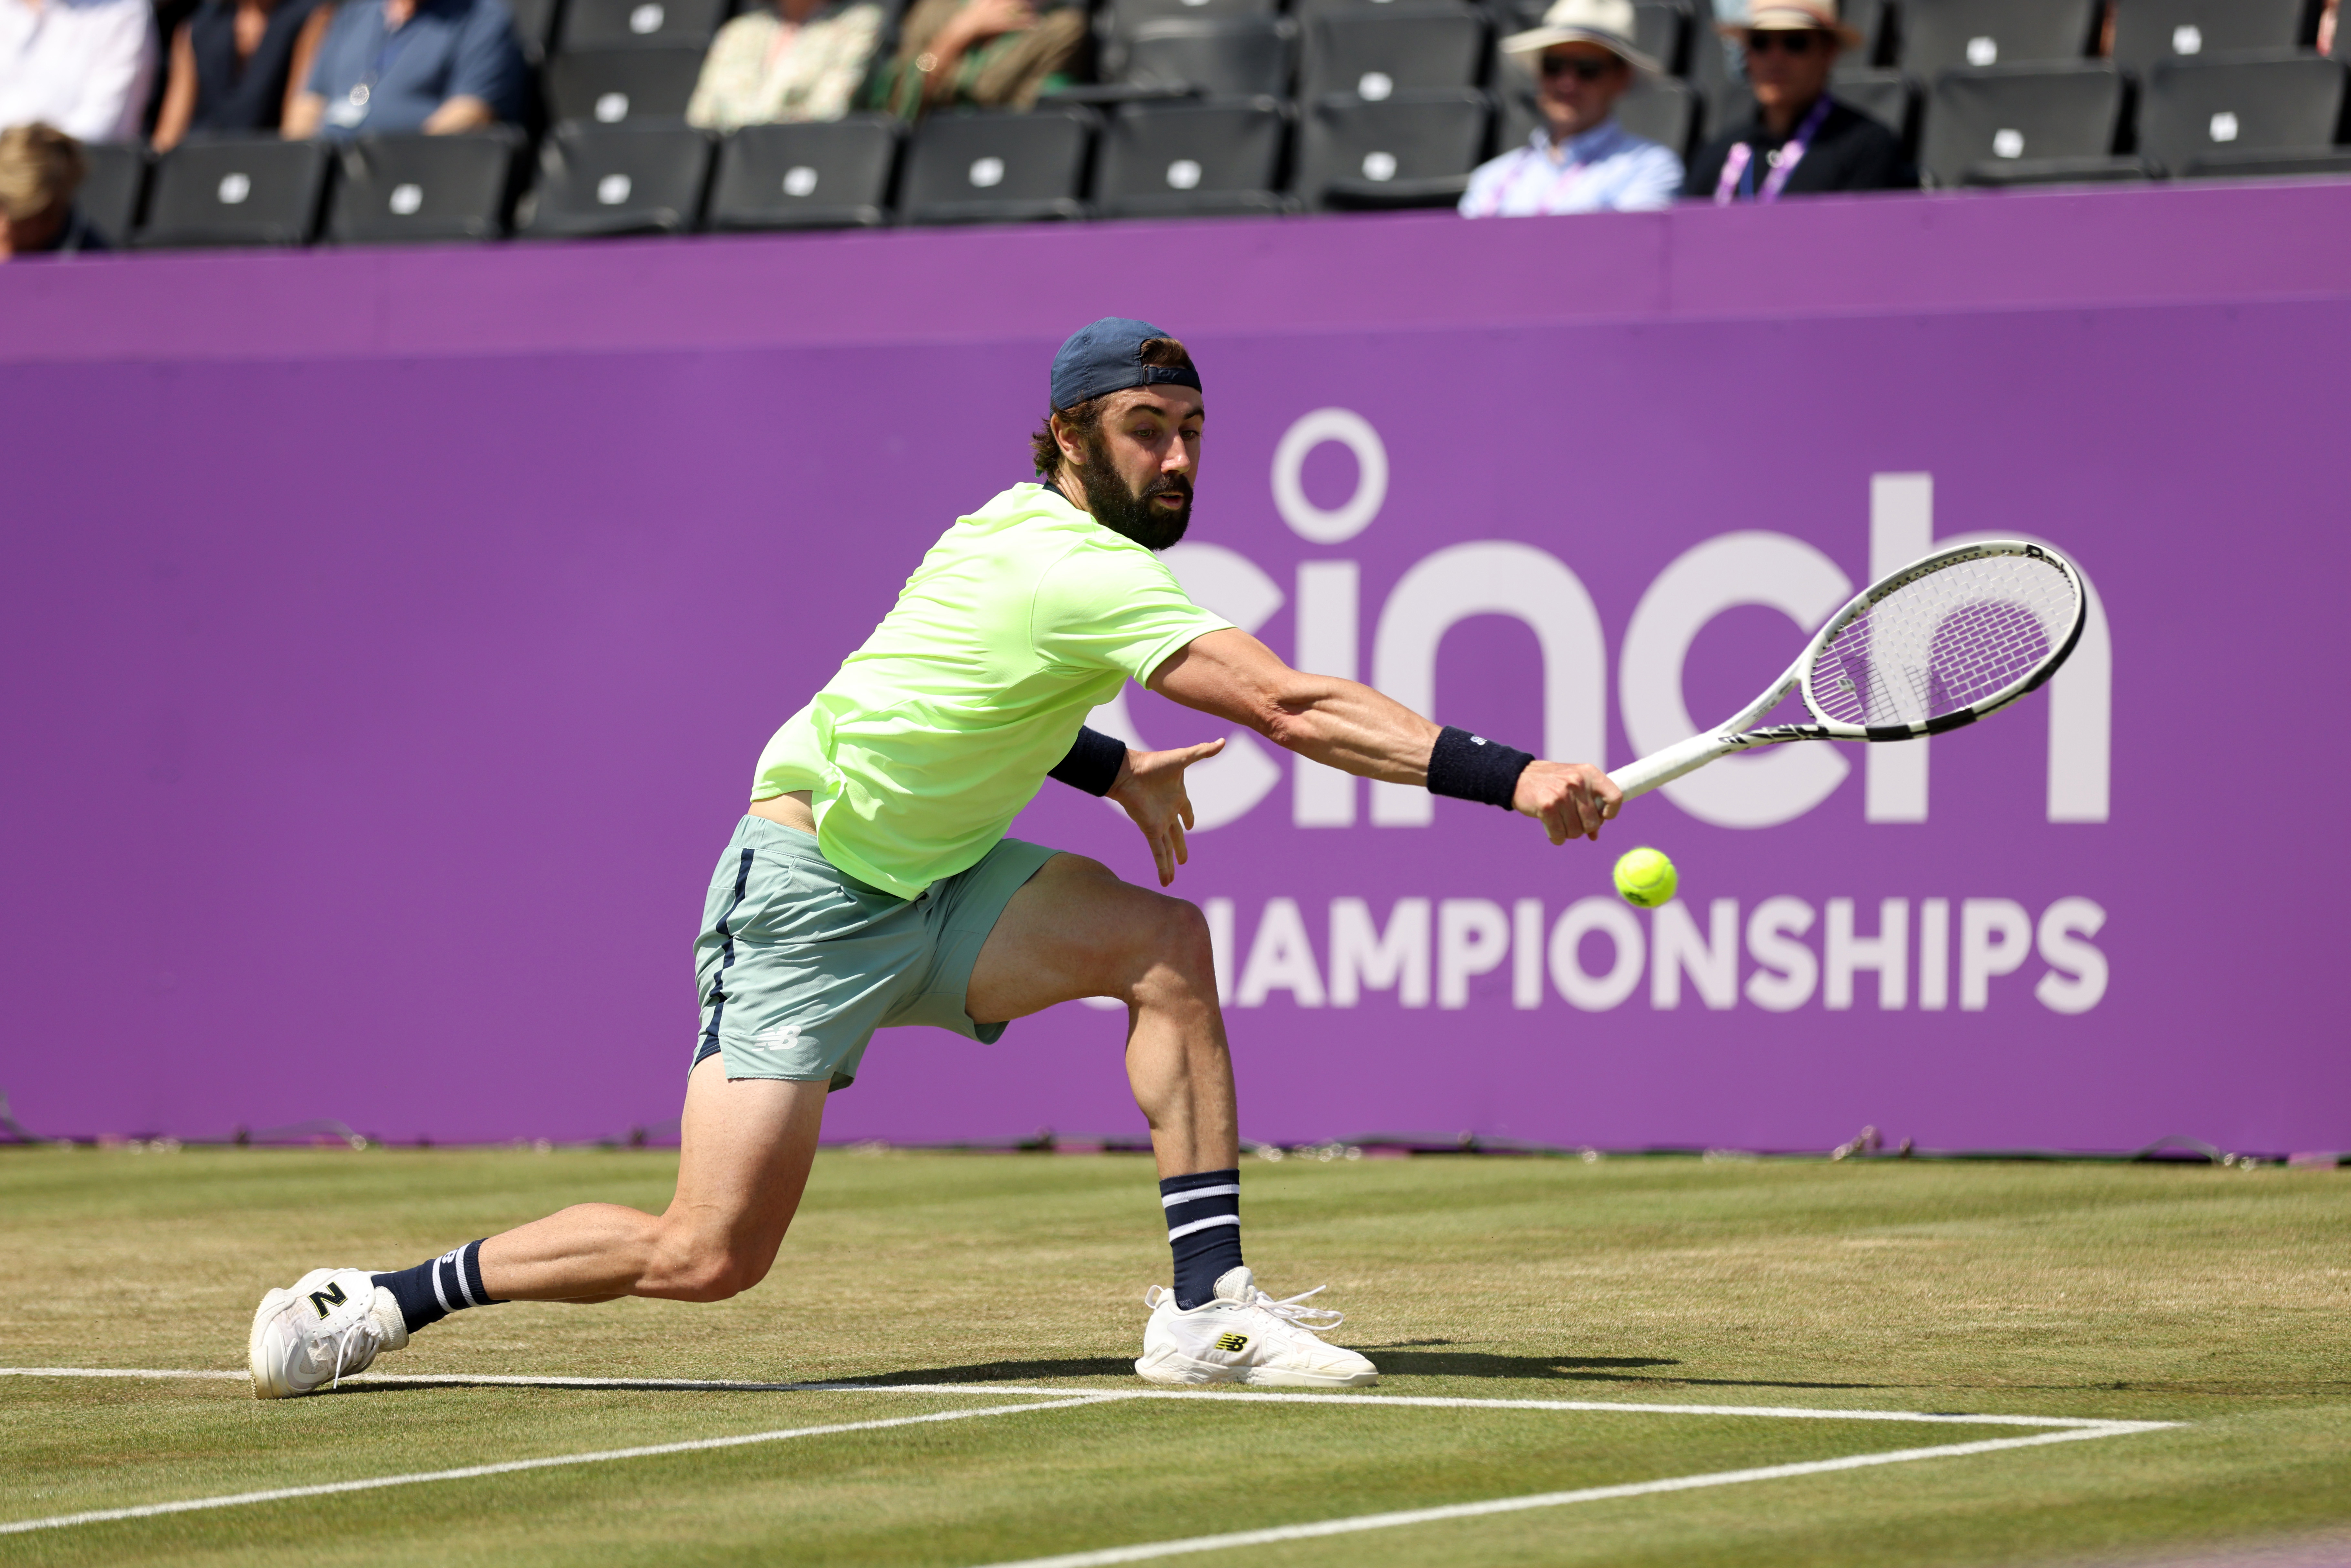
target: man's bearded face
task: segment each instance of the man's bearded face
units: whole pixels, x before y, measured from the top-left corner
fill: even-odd
[[[1154,551],[1165,550],[1182,539],[1188,527],[1193,494],[1190,479],[1180,474],[1157,473],[1137,492],[1113,465],[1106,434],[1098,428],[1084,438],[1085,460],[1076,468],[1094,520]],[[1180,506],[1160,506],[1154,498],[1171,495],[1181,497]]]

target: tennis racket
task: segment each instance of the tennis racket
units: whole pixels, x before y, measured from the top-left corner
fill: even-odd
[[[2087,605],[2081,577],[2073,564],[2045,545],[1997,539],[1954,546],[1930,553],[1871,585],[1834,616],[1784,674],[1745,709],[1718,727],[1652,754],[1610,773],[1628,800],[1722,757],[1758,747],[1808,740],[1889,742],[1934,735],[1975,722],[2036,689],[2058,670],[2079,641]],[[1796,689],[1816,722],[1750,727]]]

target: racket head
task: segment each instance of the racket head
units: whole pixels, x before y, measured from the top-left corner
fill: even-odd
[[[1998,710],[2041,685],[2063,664],[2079,640],[2088,604],[2082,577],[2071,562],[2045,544],[1993,538],[1940,549],[1887,575],[1855,597],[1818,634],[1805,655],[1800,685],[1804,704],[1834,738],[1876,741],[1908,739],[1956,728]]]

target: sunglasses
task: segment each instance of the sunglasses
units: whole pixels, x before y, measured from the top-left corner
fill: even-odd
[[[1811,53],[1816,35],[1808,31],[1758,30],[1746,34],[1746,49],[1750,54],[1767,54],[1776,51],[1800,57]]]
[[[1602,80],[1616,69],[1615,62],[1584,57],[1545,56],[1540,60],[1540,74],[1546,78],[1555,78],[1572,75],[1581,81],[1588,83]]]

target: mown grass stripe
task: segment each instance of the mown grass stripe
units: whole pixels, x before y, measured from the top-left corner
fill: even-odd
[[[323,1496],[423,1483],[465,1479],[531,1470],[737,1447],[791,1439],[1036,1411],[1069,1408],[1100,1402],[1096,1396],[1083,1396],[1061,1400],[812,1427],[520,1460],[127,1507],[0,1523],[0,1535]]]
[[[1819,1474],[1918,1460],[1957,1457],[2123,1435],[2171,1424],[2116,1422],[2024,1437],[2001,1438],[1516,1497],[1082,1552],[991,1564],[987,1568],[1093,1568],[1194,1553],[1269,1544],[1569,1505]]]

